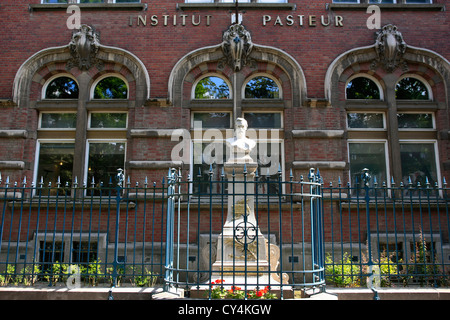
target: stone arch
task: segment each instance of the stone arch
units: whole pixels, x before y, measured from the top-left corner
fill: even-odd
[[[366,71],[376,75],[378,77],[382,77],[388,73],[379,66],[373,66],[378,57],[376,48],[376,44],[369,46],[356,48],[343,53],[336,58],[330,65],[325,76],[325,97],[333,105],[338,104],[341,89],[340,84],[345,83],[349,72],[359,73],[361,69],[367,69]],[[441,94],[439,103],[449,105],[450,101],[449,93],[450,91],[450,62],[438,53],[427,49],[414,47],[407,45],[403,55],[403,59],[406,64],[403,68],[399,67],[392,71],[398,78],[404,73],[417,73],[423,75],[425,78],[432,79],[431,83],[443,88],[445,97]],[[433,96],[437,98],[440,95],[435,95],[433,91]]]
[[[254,44],[252,51],[248,58],[250,61],[240,72],[244,77],[251,73],[253,68],[257,70],[264,71],[268,65],[275,66],[271,70],[275,76],[283,80],[283,92],[285,92],[285,100],[288,92],[292,101],[292,106],[301,106],[306,99],[307,94],[306,81],[303,70],[294,58],[285,52],[276,48]],[[190,86],[184,84],[187,82],[192,83],[195,79],[196,72],[192,70],[201,70],[198,72],[210,72],[212,71],[201,67],[213,65],[218,68],[214,72],[218,71],[229,77],[233,74],[233,70],[229,65],[220,62],[225,58],[222,49],[222,44],[200,48],[187,54],[178,61],[172,70],[169,78],[168,89],[168,99],[172,105],[179,106],[183,106],[183,99],[189,96],[184,91],[189,90]],[[289,88],[284,87],[286,83],[289,83]]]
[[[19,107],[27,103],[30,99],[33,83],[39,83],[57,71],[70,73],[76,76],[82,72],[76,67],[70,66],[66,63],[71,60],[70,43],[64,46],[48,48],[42,50],[34,54],[23,63],[17,72],[13,84],[13,100]],[[96,58],[106,65],[113,65],[116,70],[123,70],[123,74],[129,82],[134,81],[134,94],[130,94],[130,97],[135,97],[137,104],[144,103],[150,96],[150,78],[146,69],[143,63],[140,59],[130,52],[121,48],[106,46],[99,44]],[[93,76],[97,73],[102,73],[100,66],[92,66],[87,72]]]

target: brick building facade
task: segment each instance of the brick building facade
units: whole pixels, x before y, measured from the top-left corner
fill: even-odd
[[[282,145],[281,165],[285,174],[291,169],[298,173],[317,166],[326,181],[346,180],[373,154],[382,162],[365,164],[383,180],[403,181],[414,172],[405,164],[408,154],[427,155],[427,164],[418,171],[430,170],[429,177],[439,184],[449,172],[448,121],[448,48],[444,40],[448,34],[446,2],[380,4],[380,28],[391,24],[393,29],[384,30],[396,37],[392,49],[383,47],[380,29],[369,29],[368,24],[376,19],[366,3],[317,2],[309,4],[294,1],[240,4],[239,12],[252,46],[247,58],[237,70],[224,60],[223,35],[234,18],[234,4],[181,1],[79,4],[80,19],[76,21],[76,11],[67,11],[68,3],[4,2],[0,12],[4,26],[11,26],[3,35],[1,87],[2,109],[2,146],[1,173],[19,181],[25,176],[36,183],[44,171],[39,172],[39,156],[48,141],[68,143],[74,156],[66,167],[74,173],[66,177],[89,181],[89,145],[100,140],[120,143],[121,163],[132,180],[140,180],[147,175],[156,178],[177,160],[183,161],[185,168],[192,171],[192,154],[176,159],[170,154],[179,141],[172,141],[172,129],[193,130],[193,118],[213,121],[203,112],[226,113],[227,120],[243,115],[251,118],[256,128],[274,129]],[[89,65],[81,66],[70,48],[74,21],[89,26],[89,31],[98,34]],[[114,100],[93,97],[94,87],[107,76],[118,76],[128,88],[125,96]],[[227,99],[207,99],[195,97],[194,88],[204,78],[219,79],[227,88]],[[47,97],[45,89],[60,76],[68,77],[78,88],[78,99],[58,99]],[[254,77],[268,80],[276,87],[277,97],[247,97],[244,89]],[[396,99],[396,87],[403,78],[420,80],[423,95],[418,102],[407,97]],[[117,128],[91,128],[91,118],[107,112],[121,114],[123,123]],[[361,76],[375,86],[378,96],[347,96],[346,88],[356,84]],[[78,113],[71,123],[46,125],[41,122],[61,114]],[[232,128],[231,122],[220,124],[220,130]],[[55,179],[56,173],[46,172],[47,180]],[[215,126],[204,121],[203,126],[210,128]],[[390,58],[383,50],[395,52]],[[367,117],[379,119],[368,124]]]
[[[299,1],[239,1],[238,12],[239,25],[233,24],[236,9],[233,1],[90,1],[7,1],[0,3],[0,19],[4,27],[1,33],[0,102],[0,171],[3,178],[32,183],[72,183],[76,176],[80,183],[105,182],[121,167],[131,182],[160,181],[170,167],[179,167],[191,175],[206,174],[211,162],[204,152],[212,141],[219,142],[232,134],[235,117],[245,117],[259,145],[271,140],[275,152],[254,155],[267,173],[276,174],[280,168],[285,181],[291,172],[298,179],[312,167],[319,168],[325,183],[341,181],[355,183],[363,168],[368,168],[374,177],[389,184],[428,182],[442,187],[444,177],[450,176],[449,112],[450,72],[448,0],[410,1],[382,1],[373,9],[371,1]],[[220,175],[220,163],[213,161],[214,173]],[[215,160],[223,156],[215,149]]]

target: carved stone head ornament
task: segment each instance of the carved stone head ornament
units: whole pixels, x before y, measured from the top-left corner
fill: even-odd
[[[245,66],[248,58],[252,50],[253,46],[250,33],[246,30],[244,26],[240,24],[232,24],[229,28],[223,35],[222,50],[229,65],[236,71],[241,70],[243,66]]]
[[[100,44],[99,39],[99,34],[91,27],[87,25],[81,25],[79,29],[74,31],[70,42],[69,47],[72,58],[68,61],[67,66],[69,70],[73,67],[77,67],[81,70],[85,71],[90,69],[95,64],[100,70],[102,63],[96,56],[98,52]]]
[[[391,24],[383,26],[380,31],[376,33],[376,38],[375,47],[377,54],[377,58],[375,62],[374,60],[373,67],[376,67],[377,63],[381,63],[387,72],[392,72],[401,65],[404,68],[406,65],[403,59],[403,55],[405,52],[407,46],[403,39],[402,35],[397,29],[397,27]]]

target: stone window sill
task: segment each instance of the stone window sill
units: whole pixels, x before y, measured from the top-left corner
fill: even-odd
[[[367,10],[368,6],[374,5],[378,6],[381,10],[399,10],[403,11],[405,10],[438,11],[445,11],[445,4],[391,4],[361,3],[357,4],[347,3],[332,3],[328,4],[328,8],[333,11],[344,10]]]
[[[66,10],[70,5],[74,5],[78,6],[82,10],[134,10],[139,11],[146,10],[148,4],[138,3],[94,3],[72,4],[66,4],[63,3],[59,4],[29,4],[29,11],[41,11],[62,10]]]
[[[271,10],[296,10],[296,5],[289,3],[239,3],[239,10],[261,9],[262,10],[268,9]],[[235,3],[177,3],[177,9],[182,10],[188,10],[209,9],[222,9],[235,10]]]

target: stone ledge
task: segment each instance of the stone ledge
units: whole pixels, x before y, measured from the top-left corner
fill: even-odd
[[[184,166],[182,161],[129,161],[128,164],[128,168],[133,169],[161,169],[176,168]]]
[[[328,138],[326,139],[333,138],[343,138],[344,134],[344,130],[292,130],[292,134],[293,138]]]
[[[293,160],[292,165],[294,169],[307,169],[311,168],[326,169],[345,169],[346,165],[346,161],[316,161],[312,160],[310,161],[294,161]]]
[[[332,10],[367,10],[368,6],[374,5],[378,6],[382,10],[404,11],[407,10],[420,10],[445,11],[445,4],[387,4],[365,3],[360,3],[356,4],[350,3],[334,3],[328,5],[328,8]]]
[[[29,4],[29,12],[36,11],[61,10],[67,10],[68,6],[74,5],[78,6],[81,10],[139,10],[139,11],[147,9],[147,4],[137,3],[102,3],[66,4],[63,3],[59,4],[54,4],[51,3],[47,4]]]
[[[380,300],[450,300],[450,288],[381,288],[377,290]],[[371,289],[363,288],[327,288],[326,292],[337,296],[339,300],[373,300],[374,294]]]
[[[23,170],[25,167],[25,162],[21,161],[0,161],[0,169],[8,169]]]
[[[27,131],[25,130],[0,130],[0,138],[27,138]]]
[[[296,10],[296,5],[291,3],[239,3],[239,9],[242,10],[258,9],[265,10]],[[187,10],[192,9],[196,10],[201,9],[223,9],[232,10],[236,7],[235,3],[177,3],[177,9],[182,10]]]
[[[0,288],[0,300],[108,300],[110,296],[115,300],[152,300],[153,295],[162,292],[162,288],[148,287],[120,287],[116,288],[104,287],[100,287],[69,289],[65,287],[4,287]]]

